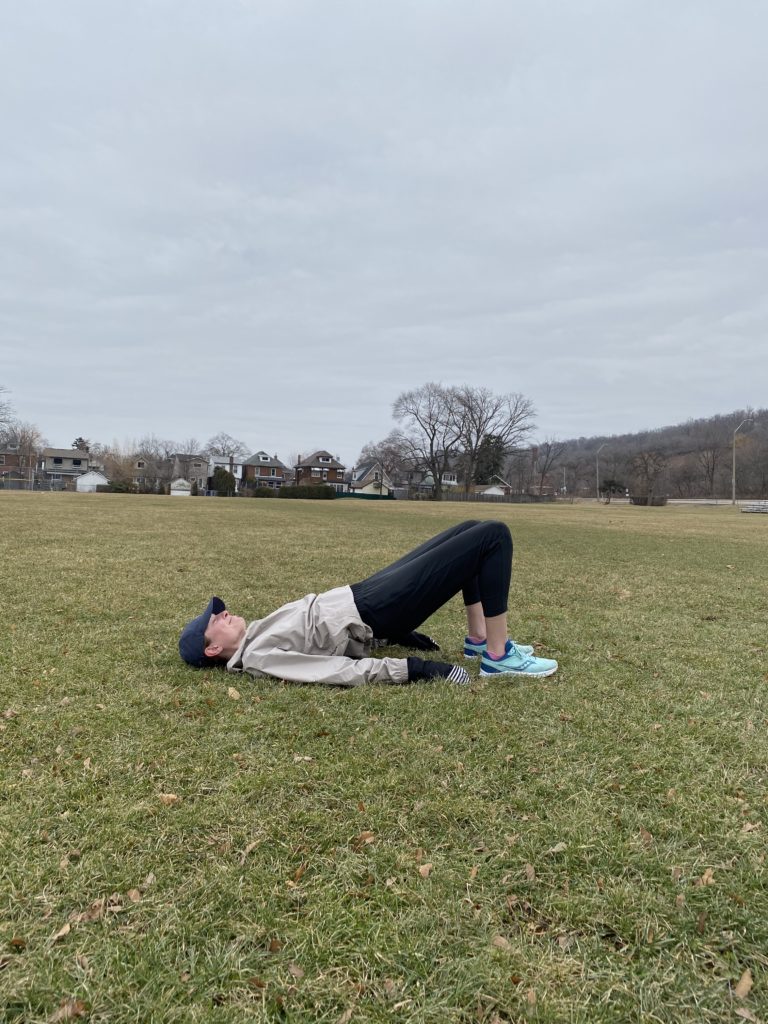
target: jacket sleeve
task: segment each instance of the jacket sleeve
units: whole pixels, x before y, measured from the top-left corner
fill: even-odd
[[[245,653],[242,663],[242,670],[257,675],[266,675],[292,682],[303,683],[315,683],[351,687],[366,684],[403,684],[409,682],[407,659],[385,658],[381,659],[369,658],[355,659],[334,655],[313,655],[273,648],[268,650],[250,650]]]

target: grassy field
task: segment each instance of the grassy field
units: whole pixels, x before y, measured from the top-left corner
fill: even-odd
[[[729,508],[643,508],[588,505],[490,508],[454,504],[197,500],[127,496],[0,493],[3,643],[0,647],[0,1020],[143,1022],[587,1022],[768,1021],[768,891],[765,860],[768,699],[766,645],[768,517],[739,514]],[[217,592],[250,619],[300,595],[359,579],[425,538],[470,514],[508,521],[516,543],[511,619],[514,635],[561,661],[556,677],[522,683],[475,677],[469,690],[443,684],[346,690],[297,686],[186,669],[175,651],[179,628]],[[460,659],[464,615],[457,599],[428,624],[450,661]]]

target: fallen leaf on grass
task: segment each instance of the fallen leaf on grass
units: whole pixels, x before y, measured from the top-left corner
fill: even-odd
[[[49,1019],[50,1024],[56,1024],[56,1022],[67,1021],[82,1017],[88,1013],[88,1009],[85,1003],[78,999],[70,998],[62,1001],[57,1009]]]
[[[288,967],[288,971],[294,978],[299,979],[303,978],[305,975],[305,971],[295,963],[291,963]]]
[[[162,804],[166,806],[171,806],[177,804],[181,799],[178,795],[171,793],[159,793],[159,799]]]
[[[348,1008],[338,1019],[337,1024],[348,1024],[352,1017],[354,1012],[354,1008]]]
[[[241,700],[241,694],[235,687],[229,686],[227,692],[228,697],[233,700]]]
[[[419,866],[418,870],[419,874],[422,878],[428,878],[433,868],[433,865],[430,861]]]
[[[142,898],[142,892],[137,888],[132,888],[125,894],[130,902],[135,904],[140,902]]]
[[[473,880],[476,878],[478,871],[478,866],[474,865],[470,870],[469,875],[469,880]]]
[[[254,840],[247,845],[244,849],[240,857],[240,866],[244,865],[245,862],[250,853],[259,846],[260,842],[259,840]]]
[[[70,920],[77,923],[89,923],[99,919],[103,916],[106,901],[103,897],[92,902],[88,909],[80,913],[70,915]]]
[[[762,827],[760,822],[751,823],[749,822],[745,822],[741,830],[742,833],[750,833],[758,830]]]
[[[676,882],[680,881],[682,877],[682,868],[679,866],[673,866],[671,873],[672,881]]]
[[[51,942],[54,943],[58,942],[69,934],[71,930],[71,925],[68,923],[66,923],[52,937]]]
[[[759,1024],[758,1018],[747,1008],[742,1007],[736,1009],[734,1012],[735,1016],[748,1021],[752,1024]]]
[[[699,879],[693,885],[700,886],[714,885],[714,872],[712,868],[707,868]]]
[[[9,720],[13,718],[18,717],[18,713],[13,708],[9,707],[3,713],[3,718]]]
[[[305,755],[294,754],[293,759],[294,763],[305,762],[309,763],[313,761],[313,757]]]
[[[492,940],[492,946],[507,951],[511,949],[511,944],[505,937],[500,935],[496,935]]]
[[[733,991],[735,996],[739,999],[746,999],[750,992],[753,986],[753,977],[750,969],[746,969],[742,974],[738,982],[734,987]]]
[[[555,845],[546,851],[547,855],[553,855],[561,853],[567,851],[567,844],[564,842],[560,842]]]
[[[536,872],[534,866],[530,863],[526,863],[524,870],[527,881],[532,882],[536,880]]]
[[[352,840],[352,847],[356,850],[360,850],[366,846],[375,843],[375,833],[370,830],[364,830]]]
[[[643,827],[641,827],[640,832],[640,836],[644,846],[648,847],[652,846],[653,842],[653,837],[652,833]]]
[[[142,884],[140,888],[144,891],[150,887],[155,881],[156,877],[154,873],[150,872],[145,879]]]
[[[283,943],[279,939],[274,938],[269,942],[268,949],[269,953],[276,953],[281,951],[283,947]]]

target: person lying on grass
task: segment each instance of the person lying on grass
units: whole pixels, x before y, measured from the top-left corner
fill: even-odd
[[[212,597],[204,612],[184,626],[179,643],[180,656],[191,666],[203,668],[225,665],[228,671],[275,677],[286,681],[351,686],[368,683],[402,683],[443,678],[458,684],[468,684],[470,676],[462,666],[419,658],[370,657],[373,649],[390,643],[423,651],[439,651],[438,643],[415,629],[456,594],[462,591],[468,627],[463,650],[466,658],[480,657],[480,675],[543,677],[557,671],[557,661],[533,656],[533,647],[520,645],[508,638],[506,617],[512,564],[512,539],[508,527],[502,522],[469,520],[444,531],[362,582],[303,597],[248,625],[243,617],[230,614],[221,598]]]

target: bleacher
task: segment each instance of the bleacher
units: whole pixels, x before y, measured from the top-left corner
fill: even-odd
[[[768,501],[756,501],[747,503],[741,505],[741,512],[768,513]]]

